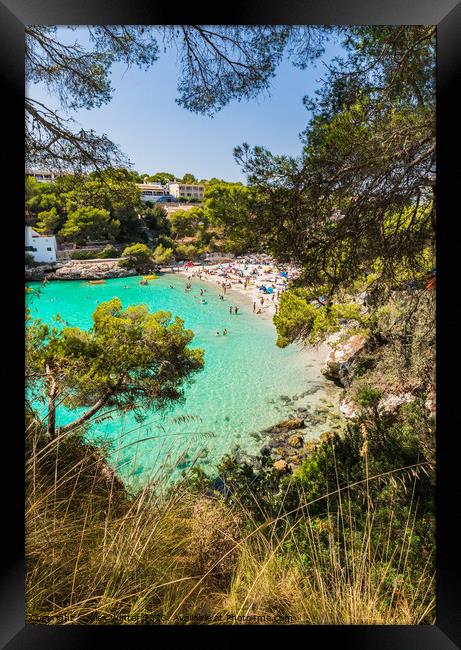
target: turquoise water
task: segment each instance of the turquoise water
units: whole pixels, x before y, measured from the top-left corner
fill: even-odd
[[[294,414],[297,408],[318,403],[326,383],[319,372],[319,364],[314,354],[303,351],[293,345],[283,349],[277,349],[275,329],[270,319],[262,319],[253,314],[251,302],[234,292],[221,301],[213,284],[194,280],[191,293],[184,293],[185,278],[169,274],[142,286],[139,277],[112,279],[101,285],[92,285],[82,281],[53,281],[46,284],[30,283],[34,290],[26,295],[31,315],[49,323],[57,313],[71,326],[91,327],[91,315],[98,303],[119,296],[124,307],[144,302],[152,311],[167,310],[182,318],[195,335],[192,345],[205,350],[205,367],[186,391],[186,400],[163,413],[152,412],[144,423],[136,422],[132,413],[93,424],[89,436],[112,440],[112,462],[124,479],[143,480],[165,467],[175,475],[197,461],[205,469],[213,467],[220,458],[237,446],[249,453],[255,453],[264,444],[258,432]],[[61,409],[58,419],[62,424],[76,417]],[[200,288],[205,288],[207,304],[200,304]],[[229,305],[239,305],[238,316],[229,314]],[[217,329],[221,331],[226,327],[229,333],[226,337],[216,335]]]

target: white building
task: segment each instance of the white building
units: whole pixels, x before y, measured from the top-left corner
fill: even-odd
[[[26,226],[25,231],[25,252],[31,254],[36,262],[55,262],[57,258],[57,249],[55,236],[48,236],[39,234],[30,227]]]
[[[39,182],[53,182],[57,175],[55,172],[44,170],[26,170],[26,176],[30,176],[34,178]]]
[[[146,178],[142,184],[136,184],[141,193],[141,199],[144,201],[152,201],[156,200],[156,197],[164,196],[168,194],[167,190],[162,184],[158,183],[149,183]]]
[[[169,193],[173,196],[177,198],[193,198],[197,199],[202,200],[203,198],[205,187],[204,185],[192,184],[187,184],[175,182],[176,183],[169,183],[168,185]]]

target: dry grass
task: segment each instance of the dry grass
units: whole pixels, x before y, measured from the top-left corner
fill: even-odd
[[[233,612],[237,617],[260,617],[262,621],[277,615],[281,623],[291,622],[296,624],[417,624],[430,621],[435,605],[433,597],[434,577],[428,568],[419,578],[418,584],[404,584],[401,577],[409,572],[408,561],[412,522],[408,522],[408,532],[397,549],[383,539],[378,544],[373,533],[373,516],[371,512],[365,525],[346,538],[343,534],[346,523],[341,520],[343,516],[331,517],[329,521],[312,519],[308,514],[297,518],[294,524],[285,526],[284,532],[249,541],[241,553],[225,603],[226,610]],[[348,530],[354,527],[352,516],[349,512],[346,516]],[[395,556],[400,562],[399,575],[395,575]],[[300,538],[308,542],[301,549],[299,543]],[[280,528],[280,522],[275,520],[271,526]],[[392,535],[391,525],[387,534]]]
[[[213,616],[213,622],[235,623],[256,622],[326,624],[411,624],[430,621],[434,607],[432,596],[433,578],[429,569],[407,586],[399,576],[409,574],[408,560],[414,509],[407,523],[407,532],[397,548],[392,542],[391,511],[387,539],[373,535],[373,514],[371,509],[365,526],[356,529],[351,512],[345,512],[348,502],[340,500],[340,512],[320,521],[309,516],[309,505],[300,493],[298,512],[289,514],[282,507],[277,517],[257,523],[240,503],[231,506],[219,497],[193,495],[180,483],[165,496],[148,486],[133,496],[128,495],[104,464],[98,451],[75,440],[56,441],[40,452],[32,435],[27,466],[27,614],[29,622],[44,614],[49,622],[102,623],[107,616],[128,624],[140,616],[150,616],[150,622],[174,623],[190,621],[193,616]],[[400,569],[394,576],[396,552]],[[354,530],[345,542],[344,529]]]

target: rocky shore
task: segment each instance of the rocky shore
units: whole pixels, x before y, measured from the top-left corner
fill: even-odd
[[[25,277],[26,281],[58,280],[86,280],[107,279],[124,277],[136,275],[136,271],[132,269],[126,269],[119,266],[119,258],[114,259],[88,260],[73,260],[62,262],[58,262],[51,264],[44,264],[34,267],[26,267],[25,272]]]
[[[338,432],[344,425],[346,421],[356,419],[360,413],[360,407],[354,400],[349,389],[358,363],[363,355],[369,351],[370,343],[366,336],[349,331],[347,326],[328,338],[320,353],[326,356],[320,372],[327,378],[344,389],[335,415],[330,408],[302,409],[294,409],[290,418],[254,435],[254,437],[263,441],[263,449],[268,450],[275,470],[285,473],[293,471],[321,443]],[[118,258],[105,260],[74,260],[33,267],[26,267],[26,280],[32,281],[53,280],[79,280],[108,279],[137,275],[136,270],[120,268]],[[382,415],[388,415],[395,411],[402,405],[415,399],[411,393],[402,391],[401,393],[383,393],[377,406],[378,412]],[[435,413],[435,399],[427,399],[426,407],[430,413]],[[321,434],[318,427],[325,424],[325,429]],[[312,391],[318,390],[319,386],[313,386]]]
[[[369,352],[370,343],[366,336],[359,334],[348,335],[347,328],[329,338],[328,352],[321,370],[324,376],[343,388],[343,393],[339,400],[339,423],[329,414],[327,409],[298,409],[293,417],[261,432],[260,437],[265,439],[262,451],[269,452],[274,470],[283,473],[289,473],[294,471],[304,459],[314,451],[325,441],[336,435],[348,420],[358,419],[361,409],[359,404],[355,402],[349,389],[358,363],[364,353]],[[410,392],[403,391],[383,392],[377,405],[379,415],[386,416],[396,412],[402,405],[414,401],[417,397]],[[430,415],[435,415],[435,399],[432,395],[426,400],[425,407]],[[319,421],[325,424],[325,431],[319,435],[312,432],[314,425],[318,429]]]

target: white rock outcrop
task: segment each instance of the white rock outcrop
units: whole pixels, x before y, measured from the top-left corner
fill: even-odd
[[[360,406],[349,397],[347,397],[341,401],[339,405],[339,409],[343,416],[348,419],[356,419],[360,412]]]
[[[62,280],[83,279],[81,280],[102,279],[108,279],[136,275],[136,270],[130,269],[120,268],[118,260],[96,261],[93,262],[72,260],[66,263],[56,270],[51,277],[51,279]]]
[[[354,334],[342,343],[338,343],[329,353],[321,370],[322,374],[328,377],[336,379],[340,379],[340,369],[343,364],[351,364],[355,359],[364,349],[367,342],[367,338],[360,334]]]
[[[380,399],[378,403],[377,408],[379,415],[387,415],[392,413],[399,407],[404,404],[415,400],[415,396],[410,393],[403,393],[399,394],[389,394],[385,395]]]

